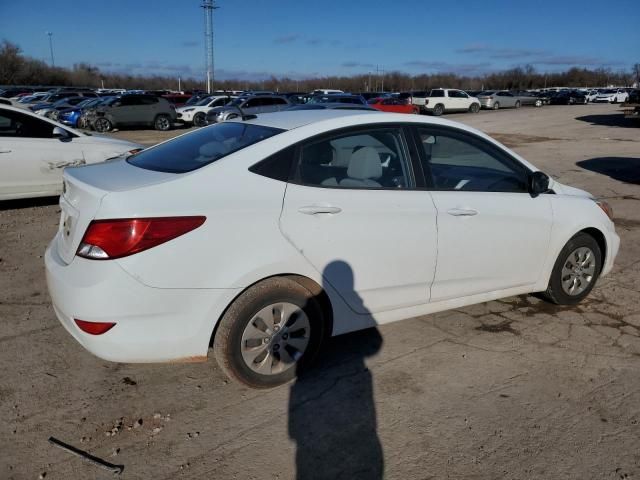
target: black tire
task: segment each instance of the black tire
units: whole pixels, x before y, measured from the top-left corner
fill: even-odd
[[[500,106],[499,102],[495,102],[497,103],[494,103],[493,108],[492,106],[493,110],[497,110],[501,107]]]
[[[272,388],[288,382],[296,378],[297,374],[311,363],[319,351],[325,336],[326,324],[319,298],[291,277],[274,277],[253,285],[239,296],[226,311],[219,323],[213,343],[214,354],[221,369],[231,378],[253,388]],[[250,323],[260,311],[272,304],[287,303],[298,307],[306,316],[309,321],[309,340],[306,348],[297,362],[282,372],[266,375],[256,372],[244,360],[242,350],[243,344],[242,337]],[[279,358],[270,345],[266,348],[277,362]],[[279,333],[283,337],[284,327]],[[270,336],[275,337],[277,331]]]
[[[516,109],[519,109],[521,107],[521,103],[520,101],[516,101],[515,106]]]
[[[169,116],[165,114],[159,114],[161,115],[157,115],[154,121],[154,128],[159,131],[167,131],[171,129],[172,123],[171,125],[171,120]]]
[[[207,125],[206,116],[204,112],[197,112],[193,118],[193,125],[197,127],[203,127]]]
[[[480,105],[477,103],[472,103],[469,108],[469,112],[472,113],[478,113],[480,109]]]
[[[112,122],[108,119],[104,117],[99,117],[94,121],[93,125],[93,129],[98,132],[101,133],[105,133],[110,131],[114,128]]]
[[[438,104],[434,106],[433,113],[434,116],[440,116],[444,113],[445,109],[443,104]]]
[[[547,289],[542,295],[546,300],[559,305],[574,305],[582,301],[592,290],[600,274],[602,267],[602,252],[596,240],[589,234],[582,232],[572,237],[562,249],[554,265]],[[569,259],[573,252],[584,247],[590,249],[594,255],[595,266],[593,275],[585,290],[575,295],[568,294],[563,288],[562,281],[562,272]]]

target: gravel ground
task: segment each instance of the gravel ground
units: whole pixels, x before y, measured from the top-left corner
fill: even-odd
[[[60,479],[113,478],[111,474],[53,447],[47,441],[50,435],[124,467],[123,478],[291,479],[327,478],[404,479],[627,479],[640,477],[640,304],[640,130],[621,119],[616,105],[530,108],[447,116],[490,133],[559,180],[607,198],[614,208],[621,247],[613,274],[601,280],[586,302],[572,308],[556,307],[529,296],[514,297],[406,321],[332,339],[315,369],[296,383],[268,391],[253,391],[227,381],[213,359],[201,364],[134,365],[103,362],[85,351],[64,331],[52,311],[44,280],[42,253],[57,228],[59,210],[54,199],[0,204],[0,370],[0,479]],[[151,131],[118,131],[113,135],[151,144],[183,130],[162,134]]]

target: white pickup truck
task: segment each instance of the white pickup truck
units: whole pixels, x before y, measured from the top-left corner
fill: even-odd
[[[436,116],[439,116],[446,112],[459,111],[468,111],[472,113],[477,113],[480,109],[480,101],[476,98],[470,96],[463,91],[455,89],[432,89],[425,100],[424,111],[431,113]]]

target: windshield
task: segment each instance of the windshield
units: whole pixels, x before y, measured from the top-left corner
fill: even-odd
[[[127,159],[129,163],[138,167],[150,170],[171,173],[183,173],[195,170],[214,162],[230,154],[266,139],[284,131],[279,129],[237,122],[224,122],[197,131],[191,134],[182,136],[151,149],[143,151]]]
[[[215,97],[211,96],[208,96],[210,97],[206,97],[195,103],[195,106],[205,106]]]

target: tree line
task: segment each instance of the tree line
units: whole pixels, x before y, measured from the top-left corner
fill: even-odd
[[[635,64],[630,71],[616,71],[606,68],[592,69],[573,67],[563,72],[544,73],[538,71],[530,64],[480,76],[466,76],[450,73],[423,74],[411,75],[397,71],[388,72],[383,75],[359,74],[348,76],[328,76],[317,78],[297,79],[273,76],[261,81],[249,81],[238,79],[215,81],[214,88],[229,90],[239,89],[246,90],[294,91],[305,92],[322,88],[333,88],[351,92],[368,91],[412,91],[443,87],[471,90],[492,89],[533,89],[558,86],[573,87],[629,86],[640,81],[640,64]],[[56,67],[23,54],[19,46],[4,39],[0,45],[0,85],[37,85],[95,87],[156,90],[163,89],[177,89],[177,77],[155,75],[134,75],[102,71],[95,66],[84,63],[75,64],[72,68]],[[204,81],[192,78],[186,78],[181,81],[182,90],[204,89]]]

